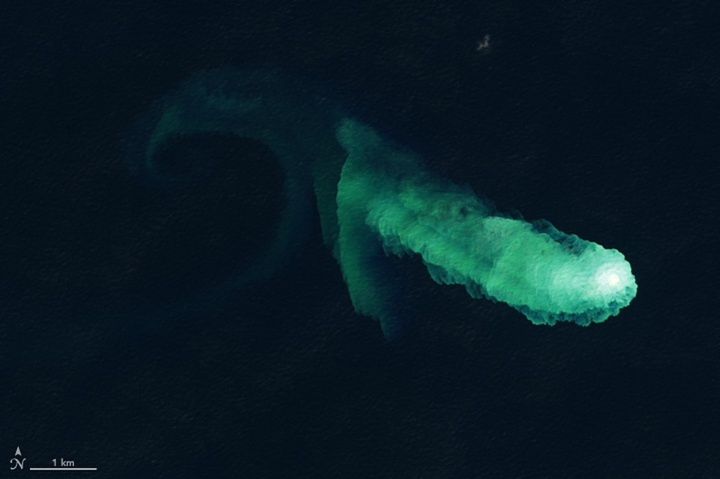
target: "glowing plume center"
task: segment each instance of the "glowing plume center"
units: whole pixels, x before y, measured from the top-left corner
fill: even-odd
[[[634,279],[626,262],[611,262],[601,266],[595,273],[595,277],[596,293],[602,295],[612,295],[630,286],[634,285]]]

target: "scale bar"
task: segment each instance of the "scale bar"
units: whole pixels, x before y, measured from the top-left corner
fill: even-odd
[[[32,471],[57,471],[55,470],[62,471],[97,471],[97,467],[30,467],[29,470]]]

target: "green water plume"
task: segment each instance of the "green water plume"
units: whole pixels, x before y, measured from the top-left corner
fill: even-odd
[[[326,99],[305,91],[301,85],[285,80],[275,72],[261,71],[217,70],[196,75],[162,100],[150,122],[145,141],[148,147],[135,169],[145,175],[161,177],[152,161],[156,152],[166,140],[180,135],[202,132],[222,132],[263,141],[274,153],[285,169],[287,206],[279,224],[277,238],[250,272],[240,274],[237,283],[268,277],[277,270],[285,253],[307,227],[310,192],[312,188],[321,220],[324,240],[339,262],[356,312],[378,319],[386,336],[396,335],[403,321],[397,305],[403,301],[395,284],[387,279],[388,255],[420,254],[432,279],[438,283],[463,285],[472,297],[493,299],[510,305],[534,323],[551,325],[563,320],[583,325],[605,321],[630,303],[638,290],[629,264],[620,252],[557,230],[548,223],[532,223],[501,215],[467,188],[461,187],[427,173],[417,155],[386,139],[370,127],[343,114],[339,108],[328,105]]]
[[[463,284],[471,296],[489,298],[506,303],[519,311],[535,324],[554,324],[558,321],[571,321],[583,325],[603,321],[616,314],[634,298],[637,288],[630,266],[621,253],[561,232],[546,223],[541,230],[531,223],[498,215],[471,191],[433,177],[423,170],[413,155],[383,139],[370,128],[351,120],[344,120],[337,131],[338,140],[349,153],[342,174],[338,196],[340,219],[341,263],[346,255],[356,255],[352,238],[345,239],[345,205],[362,205],[364,224],[381,239],[388,253],[401,255],[413,252],[421,256],[432,278],[440,284]],[[363,305],[374,300],[363,297],[370,288],[362,284],[363,275],[348,271],[354,264],[343,264],[355,305]],[[347,226],[352,229],[358,215],[353,212]]]

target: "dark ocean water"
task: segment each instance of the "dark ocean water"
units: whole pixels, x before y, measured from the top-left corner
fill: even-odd
[[[387,478],[720,478],[720,323],[718,297],[720,102],[719,9],[714,2],[448,2],[405,0],[393,2],[184,2],[166,6],[145,2],[21,2],[4,6],[0,20],[0,379],[0,442],[9,460],[19,445],[30,466],[43,466],[60,457],[100,469],[78,477]],[[230,137],[195,137],[162,153],[191,180],[170,191],[139,180],[129,172],[124,137],[155,100],[195,71],[222,66],[274,65],[322,90],[354,114],[423,155],[430,169],[491,197],[501,210],[549,220],[559,228],[624,252],[640,285],[637,298],[620,316],[593,327],[536,327],[505,305],[471,299],[462,289],[433,284],[418,259],[397,260],[416,324],[402,340],[386,343],[375,321],[355,315],[337,265],[322,243],[317,216],[309,239],[272,281],[229,292],[221,285],[263,250],[284,204],[282,172],[263,145]],[[489,33],[490,49],[475,47]],[[11,476],[45,473],[4,470]]]

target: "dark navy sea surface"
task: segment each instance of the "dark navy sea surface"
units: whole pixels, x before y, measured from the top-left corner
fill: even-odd
[[[57,472],[28,471],[63,459],[98,471],[60,472],[65,477],[152,478],[275,478],[720,479],[720,288],[718,263],[720,203],[720,3],[702,0],[630,2],[592,0],[559,2],[398,0],[156,2],[152,1],[6,1],[0,12],[0,451],[6,455],[1,477],[34,477]],[[419,153],[433,173],[469,186],[508,213],[549,220],[558,228],[624,252],[638,281],[638,296],[621,314],[600,325],[538,327],[504,304],[470,298],[462,288],[434,284],[418,258],[396,259],[413,323],[402,338],[386,342],[376,322],[355,313],[337,263],[323,244],[316,211],[309,236],[271,280],[234,288],[226,285],[269,244],[284,204],[283,172],[265,145],[229,136],[207,135],[181,139],[161,153],[160,160],[186,181],[167,189],[132,175],[132,129],[161,96],[198,70],[245,65],[272,67],[306,83],[395,141]]]

